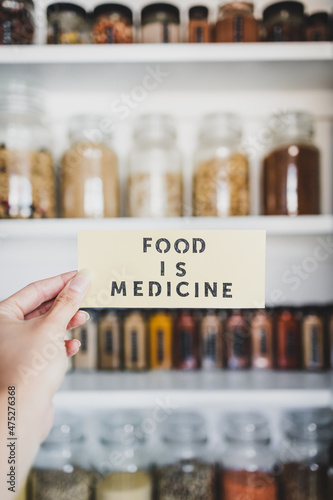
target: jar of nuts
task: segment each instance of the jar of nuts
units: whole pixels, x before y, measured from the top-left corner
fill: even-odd
[[[182,215],[182,181],[181,156],[175,142],[176,136],[172,120],[166,115],[147,115],[138,119],[134,132],[134,146],[129,155],[129,165],[127,195],[127,207],[128,215],[132,217],[177,217]]]
[[[242,153],[240,148],[241,130],[238,117],[231,114],[214,114],[205,116],[202,122],[199,137],[199,145],[195,157],[195,167],[193,179],[193,215],[198,216],[244,216],[249,214],[249,167],[247,157]]]

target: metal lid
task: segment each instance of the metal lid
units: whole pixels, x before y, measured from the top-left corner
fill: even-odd
[[[200,5],[196,5],[198,6],[194,6],[189,9],[189,15],[190,19],[197,19],[195,20],[207,19],[209,10],[208,9],[206,6]]]
[[[48,6],[47,9],[47,16],[48,16],[62,12],[66,12],[68,11],[76,13],[82,17],[86,17],[87,15],[85,9],[80,6],[76,4],[60,2],[58,3],[54,3]]]
[[[224,435],[228,442],[236,442],[255,443],[268,444],[270,441],[270,435],[267,418],[260,413],[254,412],[233,412],[226,415],[223,420],[222,428],[224,428]]]
[[[180,20],[180,12],[178,8],[174,5],[166,3],[153,3],[155,4],[150,4],[143,8],[141,12],[141,17],[144,21],[144,17],[161,12],[173,15],[179,24]]]
[[[162,429],[162,437],[166,442],[180,444],[197,443],[196,444],[207,442],[207,433],[205,419],[198,413],[190,411],[179,411],[169,417],[164,423]]]
[[[283,428],[288,438],[309,441],[326,441],[333,440],[333,410],[330,408],[318,408],[314,409],[307,409],[290,411],[285,414],[283,418]]]
[[[129,18],[129,19],[132,24],[133,20],[133,15],[132,10],[128,7],[124,5],[115,3],[108,3],[104,4],[98,5],[94,10],[92,15],[97,16],[104,14],[110,14],[117,13]]]

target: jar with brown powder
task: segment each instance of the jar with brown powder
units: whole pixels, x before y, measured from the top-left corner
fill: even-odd
[[[210,28],[208,20],[208,9],[206,6],[198,5],[190,8],[189,11],[188,39],[189,43],[206,43],[210,42]]]
[[[237,1],[235,2],[229,2],[222,5],[219,10],[219,16],[215,28],[215,41],[218,42],[230,43],[249,42],[257,42],[259,39],[259,25],[253,14],[254,10],[253,3]]]
[[[166,3],[155,3],[146,6],[142,9],[141,16],[141,39],[142,43],[180,43],[180,13],[178,8],[174,5]]]
[[[123,5],[114,3],[106,3],[108,4],[103,4],[96,7],[93,13],[93,26],[92,30],[93,42],[99,44],[114,44],[133,43],[133,15],[131,9]]]

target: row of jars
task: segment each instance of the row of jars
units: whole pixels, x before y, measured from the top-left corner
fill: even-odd
[[[212,24],[209,20],[209,9],[202,5],[194,5],[189,9],[188,18],[187,41],[191,43],[224,42],[242,42],[273,41],[277,42],[290,41],[326,41],[332,39],[332,32],[328,12],[316,12],[308,17],[305,13],[304,4],[298,1],[278,2],[269,6],[263,11],[263,21],[255,19],[253,2],[223,2],[219,8],[217,21]],[[100,4],[89,14],[79,5],[70,3],[58,2],[47,6],[47,44],[81,44],[93,42],[99,44],[130,43],[135,42],[135,33],[132,10],[125,5],[112,3]],[[143,43],[179,43],[182,38],[181,33],[180,10],[176,5],[165,3],[152,3],[142,9],[140,19],[140,34],[139,41]],[[0,45],[21,44],[33,44],[35,28],[33,0],[12,0],[0,2]]]
[[[43,108],[35,91],[17,83],[0,89],[0,218],[39,218],[56,216],[55,173],[50,148],[50,136],[44,120]],[[262,215],[308,215],[320,213],[320,152],[313,142],[314,126],[312,115],[300,112],[284,112],[270,118],[268,125],[269,137],[262,167]],[[110,143],[112,121],[103,116],[78,116],[71,119],[69,125],[70,146],[62,157],[60,177],[61,213],[62,217],[118,217],[120,212],[118,159]],[[193,176],[193,216],[244,216],[250,214],[249,171],[249,159],[242,142],[241,118],[232,114],[215,114],[206,116],[201,120]],[[128,217],[178,217],[183,215],[183,181],[181,153],[176,144],[176,133],[173,121],[169,116],[156,114],[138,117],[133,134],[134,144],[128,155],[128,169],[126,195]]]
[[[159,407],[146,416],[142,413],[133,411],[116,411],[94,418],[94,444],[88,442],[79,418],[69,414],[57,414],[53,429],[42,445],[28,480],[27,489],[22,492],[21,499],[36,500],[176,500],[331,500],[333,496],[333,412],[330,408],[304,409],[288,411],[283,415],[281,424],[282,438],[278,447],[272,444],[270,424],[266,416],[258,412],[229,412],[219,420],[218,431],[221,437],[213,443],[209,436],[207,423],[202,415],[194,411],[182,411]]]
[[[73,359],[70,368],[137,371],[151,369],[205,370],[228,369],[272,369],[289,370],[294,369],[323,370],[333,365],[333,314],[332,309],[305,308],[301,310],[284,308],[273,312],[266,310],[242,311],[238,310],[226,311],[154,311],[150,313],[134,310],[123,312],[110,310],[100,313],[95,310],[89,310],[91,318],[89,322],[73,331],[73,337],[81,341],[81,349]]]

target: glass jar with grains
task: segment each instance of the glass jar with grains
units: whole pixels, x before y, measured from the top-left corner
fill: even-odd
[[[259,39],[259,25],[253,14],[254,10],[253,3],[235,1],[237,2],[230,2],[222,5],[219,10],[219,16],[215,28],[215,42],[227,42],[231,43],[244,42],[257,42]]]
[[[52,157],[50,153],[50,135],[45,120],[43,100],[43,96],[40,91],[17,82],[12,82],[0,87],[0,218],[43,218],[55,216],[55,180]]]
[[[320,213],[320,152],[313,142],[314,130],[313,118],[310,114],[302,112],[283,112],[271,118],[272,130],[271,141],[268,152],[263,161],[262,197],[263,201],[263,215],[316,215]]]
[[[161,435],[162,441],[157,461],[156,474],[156,481],[157,499],[162,500],[196,500],[200,499],[215,500],[217,475],[216,468],[208,442],[205,421],[202,416],[194,412],[184,411],[172,414],[161,426]]]
[[[127,7],[123,5],[110,3],[97,6],[93,13],[93,26],[92,30],[93,38],[93,42],[97,44],[131,43],[133,43],[133,15],[131,10]]]
[[[270,447],[270,437],[267,419],[261,414],[252,412],[230,413],[223,419],[222,426],[227,444],[227,448],[224,452],[222,458],[221,485],[220,500],[233,500],[243,498],[247,500],[278,500],[278,489],[276,459]]]
[[[110,146],[111,138],[110,134],[106,130],[107,120],[104,116],[84,115],[73,117],[69,123],[69,131],[70,147],[63,156],[61,166],[62,182],[61,205],[63,217],[75,218],[86,217],[90,218],[109,217],[119,217],[119,192],[118,163],[116,155]]]
[[[166,3],[156,3],[145,6],[142,10],[141,15],[141,39],[142,43],[180,43],[180,11],[176,6]]]
[[[32,0],[0,0],[0,45],[25,45],[33,43],[35,30],[34,13],[34,4]]]
[[[175,142],[176,136],[172,120],[166,115],[146,115],[138,119],[134,131],[134,145],[129,156],[129,165],[127,195],[127,208],[129,217],[177,217],[182,215],[182,181],[181,156]]]
[[[89,453],[84,434],[82,423],[79,418],[70,414],[60,413],[56,415],[54,425],[48,437],[42,444],[29,478],[28,483],[29,500],[66,500],[69,498],[72,500],[90,500],[94,490],[94,477],[93,473],[89,471],[89,463],[88,459]]]
[[[240,123],[237,116],[230,114],[214,114],[205,116],[202,122],[199,137],[199,143],[195,158],[195,167],[193,181],[193,215],[198,216],[244,216],[249,214],[249,170],[248,159],[241,151],[240,143],[241,135]]]
[[[285,439],[281,445],[280,456],[284,465],[282,476],[282,498],[296,500],[330,500],[333,496],[332,480],[333,464],[333,411],[328,408],[297,410],[287,413],[283,419],[283,427],[285,434]]]
[[[90,34],[87,13],[83,8],[75,4],[59,2],[61,3],[54,3],[48,6],[47,11],[48,26],[47,31],[47,44],[84,44],[90,42]]]
[[[153,488],[148,448],[149,444],[148,434],[143,427],[144,418],[140,413],[132,411],[115,411],[104,417],[100,426],[100,440],[94,461],[94,468],[102,476],[97,485],[95,497],[96,500],[152,500]]]

